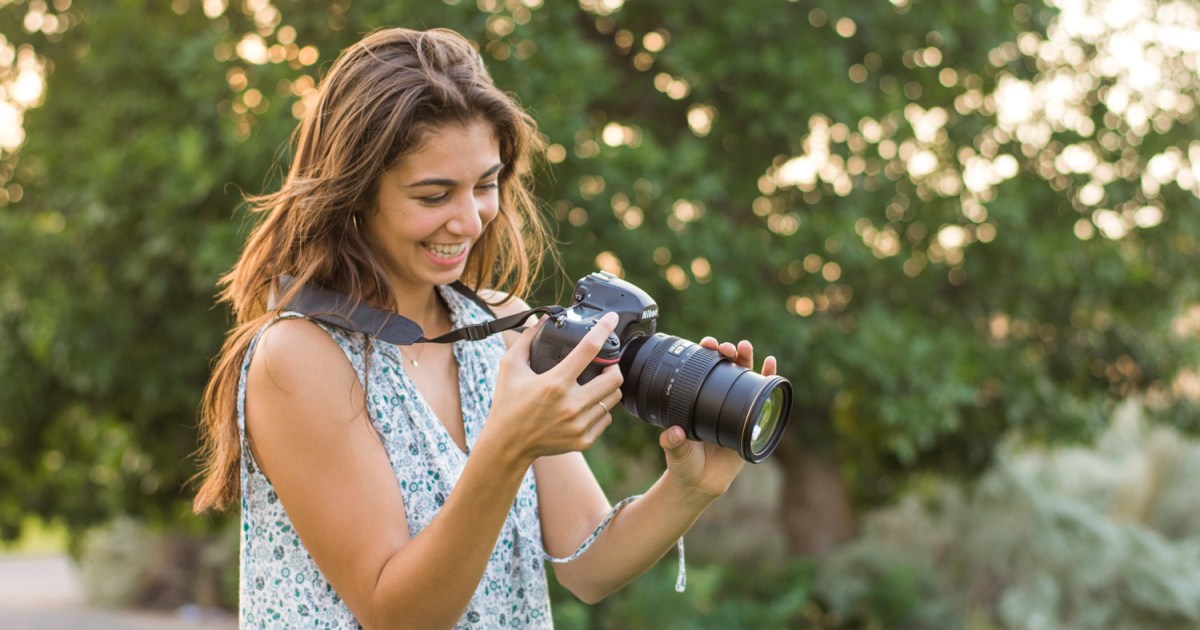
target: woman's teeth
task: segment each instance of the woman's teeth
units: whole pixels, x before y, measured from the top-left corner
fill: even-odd
[[[462,243],[450,245],[440,244],[424,243],[424,247],[438,257],[450,259],[459,256],[467,247],[467,243]]]

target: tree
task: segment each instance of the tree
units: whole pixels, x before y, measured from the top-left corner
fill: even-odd
[[[1196,252],[1196,175],[1189,167],[1195,128],[1189,92],[1196,80],[1180,42],[1146,35],[1169,24],[1195,28],[1194,15],[1097,2],[1059,20],[1052,10],[1015,2],[958,7],[899,2],[891,6],[854,3],[780,7],[765,3],[736,13],[714,6],[641,3],[597,20],[597,30],[613,32],[609,48],[632,64],[596,129],[615,121],[641,130],[642,147],[612,149],[613,159],[597,159],[592,173],[614,183],[599,201],[579,200],[586,209],[621,211],[639,176],[655,185],[633,205],[648,209],[634,220],[640,251],[627,235],[611,247],[633,278],[664,277],[651,292],[663,298],[666,327],[684,331],[755,331],[761,346],[778,352],[798,388],[799,409],[781,459],[790,471],[785,512],[794,547],[820,552],[846,533],[814,531],[810,524],[845,512],[838,503],[814,503],[803,480],[835,451],[859,500],[883,500],[914,470],[971,473],[987,465],[999,435],[1016,429],[1034,439],[1082,439],[1102,424],[1102,409],[1114,398],[1142,392],[1178,424],[1195,423],[1174,392],[1180,369],[1195,363],[1195,340],[1172,332],[1172,324],[1197,297],[1191,257]],[[600,220],[603,241],[622,231],[613,221]],[[1162,69],[1137,63],[1138,58],[1162,60]],[[1145,80],[1151,70],[1171,80]]]
[[[477,41],[499,84],[530,106],[551,144],[539,191],[559,225],[568,283],[597,266],[621,273],[660,300],[662,330],[685,337],[747,338],[779,357],[798,394],[791,427],[777,457],[787,471],[785,515],[794,549],[820,553],[850,534],[852,505],[885,500],[915,472],[973,474],[987,465],[998,437],[1015,430],[1034,440],[1082,439],[1100,426],[1103,408],[1118,396],[1145,395],[1168,422],[1191,429],[1195,420],[1177,383],[1196,358],[1195,334],[1173,332],[1200,291],[1191,269],[1199,235],[1192,63],[1186,43],[1155,35],[1155,24],[1197,25],[1184,9],[1133,7],[1099,0],[1062,20],[1054,8],[1000,0],[966,8],[947,3],[749,2],[736,3],[582,0],[578,5],[529,2],[304,2],[15,2],[0,8],[10,46],[35,49],[47,68],[45,103],[25,114],[26,141],[1,175],[24,196],[1,211],[0,378],[21,386],[0,390],[0,476],[21,494],[0,498],[0,518],[10,533],[24,511],[65,515],[79,527],[121,509],[175,518],[183,511],[180,484],[192,472],[194,410],[226,320],[210,307],[215,279],[235,258],[246,218],[229,219],[241,191],[269,190],[279,170],[271,167],[323,65],[361,33],[381,25],[449,26]],[[638,422],[615,424],[612,440],[639,434]],[[1131,63],[1136,56],[1156,62],[1157,82]],[[547,283],[539,299],[560,301],[562,283]]]
[[[0,370],[9,384],[0,396],[4,420],[0,449],[5,485],[19,490],[0,501],[0,521],[11,536],[25,512],[65,518],[71,528],[82,528],[116,513],[135,511],[157,520],[176,521],[184,512],[179,490],[190,473],[198,393],[226,319],[211,307],[214,277],[227,266],[241,227],[229,219],[240,187],[260,186],[263,163],[269,162],[272,149],[239,138],[236,120],[220,110],[227,79],[212,53],[223,34],[203,13],[175,14],[167,3],[82,3],[59,13],[40,3],[8,5],[0,13],[11,46],[36,48],[48,72],[45,105],[26,113],[27,141],[20,151],[11,187],[22,186],[23,198],[0,215],[5,303],[0,315],[4,339]]]

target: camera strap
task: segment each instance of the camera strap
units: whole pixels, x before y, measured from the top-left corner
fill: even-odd
[[[366,334],[397,345],[412,345],[418,343],[450,343],[461,340],[482,340],[494,334],[519,327],[530,317],[541,314],[557,315],[565,310],[561,305],[539,307],[509,316],[456,329],[432,339],[426,337],[420,326],[408,318],[372,307],[339,292],[311,283],[300,285],[295,295],[281,310],[298,312],[308,317],[336,327]],[[490,306],[471,289],[458,280],[449,285],[456,291],[478,304],[487,312],[495,316]],[[279,294],[286,294],[295,282],[294,276],[285,275],[280,278]]]

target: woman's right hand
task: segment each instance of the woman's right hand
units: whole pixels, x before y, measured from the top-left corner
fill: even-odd
[[[585,450],[594,443],[611,422],[611,411],[620,402],[623,377],[615,364],[605,368],[601,374],[581,386],[576,380],[597,355],[619,321],[615,313],[608,313],[600,319],[573,350],[558,364],[540,375],[530,368],[530,348],[534,337],[545,320],[527,328],[501,359],[492,407],[484,432],[496,431],[496,438],[507,442],[512,451],[530,464],[538,457]]]

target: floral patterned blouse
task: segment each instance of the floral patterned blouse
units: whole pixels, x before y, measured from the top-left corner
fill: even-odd
[[[261,330],[246,353],[238,395],[238,419],[242,440],[241,500],[242,509],[240,619],[243,628],[360,628],[353,615],[321,573],[298,537],[270,482],[257,466],[245,439],[245,377]],[[344,352],[365,387],[369,417],[384,444],[403,497],[410,535],[414,536],[429,524],[454,488],[469,456],[458,448],[403,370],[399,347],[381,340],[322,325]],[[552,628],[534,474],[532,468],[526,474],[481,581],[456,628]],[[491,406],[499,359],[507,348],[500,334],[484,340],[455,342],[453,352],[459,367],[459,387],[468,454],[479,434]],[[438,287],[450,309],[455,328],[492,319],[491,314],[450,288]],[[301,317],[296,313],[286,313],[281,317]]]

